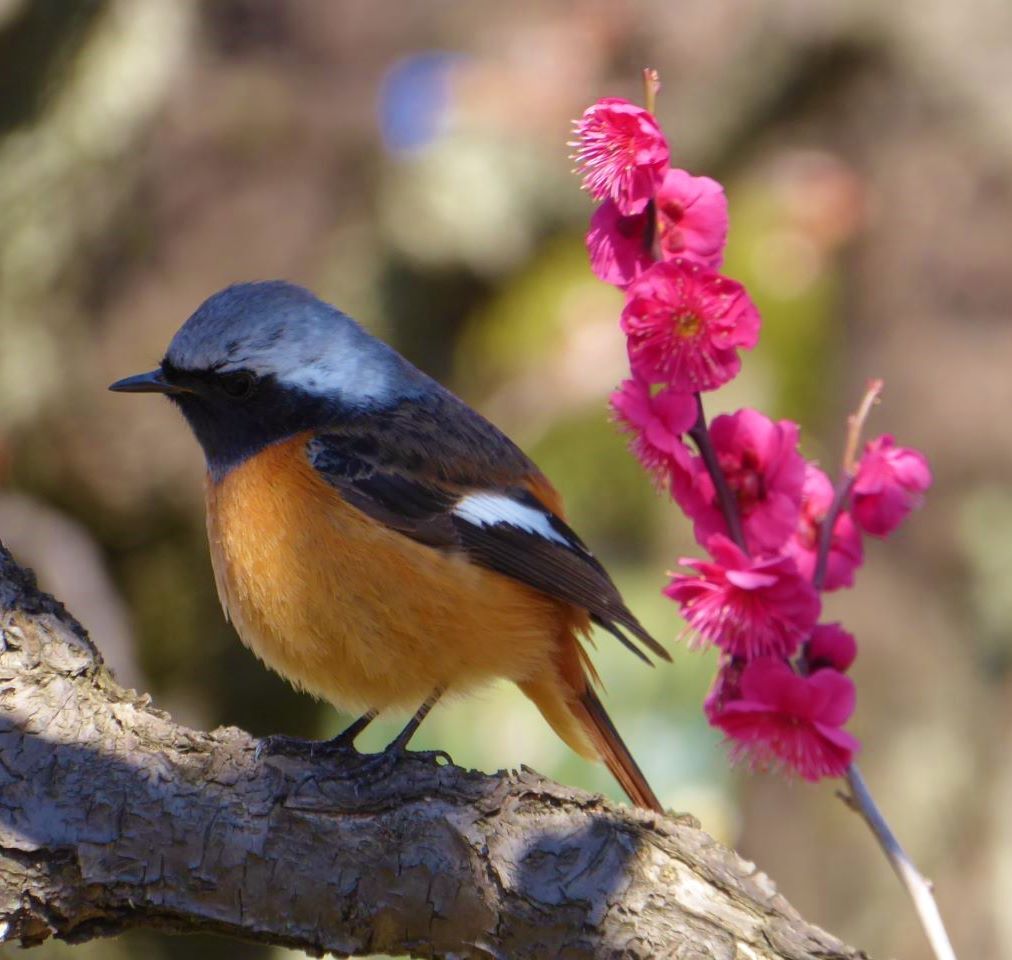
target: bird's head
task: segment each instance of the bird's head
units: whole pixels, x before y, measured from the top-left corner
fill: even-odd
[[[279,280],[233,285],[208,298],[175,334],[158,369],[120,380],[110,386],[111,391],[163,393],[178,405],[203,448],[211,473],[217,479],[268,444],[348,416],[383,408],[425,390],[428,379],[387,346],[364,331],[353,319],[302,288]]]

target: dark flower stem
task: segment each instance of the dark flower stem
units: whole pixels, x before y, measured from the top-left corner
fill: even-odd
[[[821,593],[823,589],[828,567],[828,561],[836,522],[841,512],[846,506],[854,484],[855,476],[845,472],[836,486],[833,500],[820,526],[816,563],[813,579],[813,585],[817,591]]]
[[[696,393],[697,419],[688,433],[697,447],[714,485],[719,507],[727,525],[730,537],[747,556],[748,551],[736,499],[719,464],[709,433],[700,394]]]
[[[858,451],[862,430],[873,406],[878,402],[883,386],[881,378],[870,381],[857,411],[848,417],[848,425],[841,477],[836,486],[830,507],[821,523],[815,571],[813,577],[813,585],[817,591],[822,592],[827,572],[829,554],[836,522],[841,512],[846,506],[855,481],[858,465]]]

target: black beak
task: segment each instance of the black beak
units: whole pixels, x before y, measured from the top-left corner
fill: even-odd
[[[167,382],[160,369],[122,379],[110,385],[108,389],[117,392],[150,393],[175,394],[193,392],[184,387]]]

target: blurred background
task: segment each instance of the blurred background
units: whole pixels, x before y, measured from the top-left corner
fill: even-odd
[[[873,2],[590,0],[560,4],[253,0],[0,0],[0,536],[86,624],[120,679],[194,727],[239,724],[254,732],[330,736],[348,719],[292,691],[245,652],[220,614],[204,540],[201,455],[181,420],[164,400],[107,394],[111,380],[154,366],[175,329],[207,295],[233,281],[281,277],[305,284],[351,313],[511,433],[566,494],[573,524],[603,559],[649,629],[675,649],[676,665],[647,670],[605,636],[597,656],[610,710],[666,805],[696,814],[705,828],[755,861],[807,917],[879,958],[929,956],[907,900],[862,823],[824,786],[734,772],[700,712],[714,661],[675,644],[682,625],[659,591],[679,556],[696,549],[676,509],[654,492],[607,417],[606,396],[626,370],[617,293],[590,275],[581,239],[592,207],[569,170],[569,121],[600,95],[641,99],[640,68],[654,65],[664,81],[658,108],[677,165],[722,179],[730,197],[732,235],[724,272],[745,282],[764,313],[763,339],[736,383],[712,399],[710,413],[747,404],[802,422],[804,452],[835,468],[846,416],[871,375],[887,379],[871,428],[927,451],[937,479],[924,510],[890,543],[870,543],[857,592],[832,596],[828,609],[859,637],[857,733],[864,739],[863,770],[888,817],[936,889],[958,951],[979,960],[1012,956],[1012,672],[1012,374],[1012,7],[1004,0]],[[572,756],[515,689],[497,688],[435,711],[414,742],[447,748],[459,763],[491,771],[524,763],[564,782],[620,797],[606,773]],[[72,949],[77,958],[286,957],[287,953],[210,938],[169,939],[141,933]],[[404,719],[392,718],[361,741],[381,747]],[[34,955],[69,956],[72,948],[49,944]]]

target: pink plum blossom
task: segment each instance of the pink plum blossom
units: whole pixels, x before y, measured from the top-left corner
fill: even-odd
[[[592,105],[575,124],[574,158],[582,174],[585,188],[597,200],[612,199],[621,215],[640,214],[655,194],[669,165],[669,148],[656,119],[646,110],[621,98],[605,98]]]
[[[681,257],[712,270],[718,269],[722,261],[728,228],[727,202],[721,185],[708,177],[695,177],[682,169],[668,169],[656,195],[654,207],[634,215],[623,216],[613,201],[605,200],[594,213],[586,240],[593,273],[606,282],[624,288],[650,267],[654,260],[654,240],[660,260]]]
[[[719,465],[736,500],[749,550],[756,554],[778,552],[798,527],[805,471],[805,460],[798,451],[798,424],[785,420],[774,422],[754,409],[742,409],[733,414],[715,417],[710,426],[710,435]],[[694,523],[696,539],[703,544],[713,533],[726,532],[726,523],[719,507],[714,483],[701,458],[692,459],[693,482],[690,489],[672,486],[673,495]]]
[[[763,655],[790,656],[808,635],[817,622],[821,607],[818,595],[810,583],[799,575],[792,559],[783,556],[761,559],[751,558],[723,534],[715,534],[705,543],[713,562],[683,558],[680,563],[697,571],[696,575],[676,574],[664,592],[678,603],[688,625],[702,640],[711,642],[730,655],[750,660]]]
[[[844,775],[860,745],[858,740],[842,728],[853,712],[855,701],[854,684],[848,677],[832,669],[822,669],[808,676],[797,676],[788,663],[776,658],[761,658],[746,664],[740,676],[740,698],[727,701],[711,721],[732,740],[731,755],[733,760],[748,759],[753,766],[764,767],[781,763],[809,781]]]
[[[721,659],[719,667],[704,702],[704,713],[711,725],[716,725],[716,721],[727,703],[737,700],[741,698],[741,676],[745,666],[745,662],[742,658],[730,657],[724,655]]]
[[[623,289],[654,262],[652,252],[651,211],[623,217],[614,201],[606,200],[598,206],[592,217],[586,240],[592,271],[599,279]]]
[[[840,672],[845,672],[854,662],[857,652],[857,646],[854,637],[838,623],[818,624],[814,629],[805,647],[805,654],[808,670],[814,671],[824,667],[828,667]]]
[[[679,392],[689,393],[714,389],[733,378],[741,368],[737,348],[751,348],[757,342],[760,324],[759,314],[741,284],[707,270],[682,258],[653,264],[626,289],[628,298],[620,323],[626,335],[630,363],[635,377],[651,383],[664,383]]]
[[[683,169],[674,168],[667,171],[656,197],[657,223],[657,237],[663,260],[681,257],[716,271],[721,265],[728,232],[728,211],[726,198],[723,188],[717,181],[705,176],[695,177]]]
[[[665,388],[653,394],[649,385],[635,379],[628,379],[610,396],[610,404],[624,430],[632,435],[631,450],[644,467],[658,480],[665,479],[673,469],[687,470],[691,456],[681,440],[681,435],[693,425],[697,416],[697,401],[692,394],[680,394]]]
[[[796,532],[783,550],[795,560],[801,574],[810,580],[814,577],[823,522],[832,504],[834,496],[833,486],[827,475],[812,463],[806,463],[802,495],[801,511]],[[863,561],[863,547],[860,533],[849,512],[842,510],[835,523],[830,545],[823,589],[829,591],[853,585],[855,571]]]
[[[866,532],[883,538],[894,531],[910,512],[922,503],[924,493],[932,483],[932,475],[925,456],[915,449],[895,446],[892,435],[884,435],[869,442],[859,463],[853,489],[853,515],[858,525]]]

